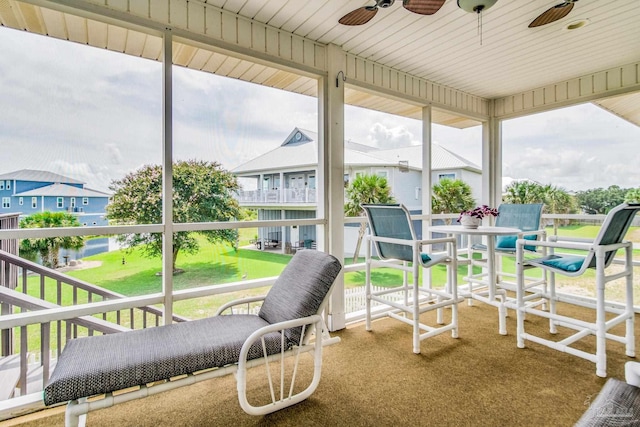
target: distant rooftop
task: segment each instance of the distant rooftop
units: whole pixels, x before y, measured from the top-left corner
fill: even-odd
[[[232,170],[236,174],[248,174],[273,170],[309,168],[315,167],[318,163],[317,154],[317,133],[296,127],[279,147],[252,159]],[[400,161],[405,161],[411,169],[422,170],[422,145],[415,145],[391,149],[382,149],[346,140],[344,163],[349,166],[397,166]],[[481,173],[481,168],[472,162],[434,143],[432,147],[432,170],[465,169]]]
[[[80,188],[65,184],[56,183],[35,189],[15,194],[15,196],[23,197],[44,196],[67,197],[109,197],[110,194],[99,191],[86,188]]]
[[[73,184],[85,184],[84,182],[58,174],[51,172],[40,170],[23,169],[5,174],[0,174],[0,180],[18,180],[23,181],[46,182]]]

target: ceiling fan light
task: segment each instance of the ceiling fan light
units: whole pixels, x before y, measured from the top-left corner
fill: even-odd
[[[467,12],[474,13],[479,13],[488,9],[494,5],[498,0],[457,0],[458,7],[462,9]]]
[[[582,19],[574,21],[573,21],[565,26],[565,30],[569,31],[578,29],[583,27],[589,24],[591,22],[587,19]]]

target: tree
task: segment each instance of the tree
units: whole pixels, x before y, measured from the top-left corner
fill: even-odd
[[[173,168],[173,221],[179,223],[228,221],[236,219],[240,212],[237,200],[233,197],[239,188],[237,180],[231,173],[223,169],[219,163],[193,160],[175,162]],[[118,224],[157,224],[162,222],[162,167],[158,165],[147,165],[119,180],[114,180],[109,187],[114,193],[112,201],[107,207],[107,218]],[[200,248],[194,234],[204,235],[211,242],[226,241],[237,247],[237,230],[207,230],[194,232],[177,232],[173,234],[173,252],[172,265],[176,272],[176,262],[179,252],[194,253]],[[137,233],[117,237],[119,241],[130,248],[141,247],[145,255],[150,257],[162,255],[162,235],[157,233]]]
[[[364,212],[361,207],[362,204],[377,203],[394,203],[395,200],[391,194],[391,189],[388,185],[387,178],[376,175],[370,175],[364,174],[356,177],[346,189],[346,195],[347,201],[344,206],[345,216],[363,216]],[[366,228],[366,224],[362,223],[359,228],[358,239],[354,253],[353,262],[357,261],[361,244]]]
[[[601,188],[591,189],[584,191],[577,192],[576,197],[578,204],[583,211],[590,214],[606,214],[614,207],[624,202],[625,195],[628,190],[623,189],[616,185],[612,185],[605,189]]]
[[[472,195],[471,186],[460,179],[455,179],[444,178],[434,185],[432,189],[432,213],[436,214],[453,213],[459,213],[463,211],[469,210],[474,207],[475,201]],[[451,219],[447,219],[445,223],[450,224]]]
[[[543,188],[544,199],[543,200],[545,212],[559,214],[566,214],[575,213],[576,210],[575,205],[575,199],[563,188],[551,185],[545,185]],[[554,217],[554,227],[556,231],[560,220]]]
[[[544,203],[543,212],[547,213],[566,214],[573,213],[576,211],[574,198],[564,189],[550,184],[544,185],[531,181],[514,181],[506,188],[503,197],[503,202],[520,204],[537,203]],[[557,228],[559,220],[554,219],[554,226]]]
[[[505,193],[503,196],[503,202],[507,203],[520,204],[540,203],[544,203],[544,186],[536,182],[525,180],[520,181],[514,181],[505,188]]]
[[[23,239],[20,243],[20,251],[28,256],[40,255],[43,265],[52,268],[56,268],[59,263],[59,253],[60,249],[70,249],[77,250],[82,248],[84,244],[84,238],[81,236],[60,236],[62,237],[36,238]],[[76,216],[66,212],[54,212],[46,211],[30,215],[21,220],[19,224],[20,228],[47,228],[70,227],[79,227],[80,224]]]

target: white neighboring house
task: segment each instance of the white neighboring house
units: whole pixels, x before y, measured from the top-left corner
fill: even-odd
[[[317,147],[317,133],[295,127],[280,146],[237,167],[231,171],[249,188],[239,192],[238,197],[241,206],[257,209],[259,220],[315,218],[318,168]],[[386,177],[396,200],[406,205],[412,213],[421,213],[422,194],[421,183],[422,146],[411,146],[385,150],[348,141],[345,145],[345,163],[344,178],[346,187],[350,180],[361,174],[376,174]],[[481,190],[481,168],[469,161],[433,143],[432,152],[432,183],[444,178],[461,179],[471,186],[474,195],[477,199]],[[273,227],[260,229],[258,239],[279,245],[284,252],[289,246],[301,247],[306,240],[307,248],[316,238],[315,226]],[[345,251],[347,255],[353,252],[356,238],[351,236],[356,229],[347,226],[345,238]]]

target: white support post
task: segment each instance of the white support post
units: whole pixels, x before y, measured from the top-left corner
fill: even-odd
[[[501,201],[502,191],[502,145],[501,120],[491,117],[487,122],[483,122],[482,137],[482,169],[483,173],[482,180],[482,203],[495,207],[499,205]]]
[[[324,231],[324,249],[341,260],[344,259],[344,186],[343,182],[344,168],[344,90],[345,80],[337,77],[339,73],[344,76],[346,72],[345,53],[337,45],[327,45],[327,76],[319,80],[319,120],[320,140],[318,157],[319,161],[318,188],[324,189],[323,197],[318,199],[318,213],[323,215],[326,220]],[[342,270],[338,276],[330,301],[328,311],[328,325],[330,332],[345,328],[344,276]]]
[[[421,194],[422,198],[421,202],[422,214],[428,217],[422,220],[422,239],[430,238],[428,230],[432,222],[432,200],[432,164],[431,160],[432,146],[432,107],[429,105],[422,108],[422,172],[421,183],[422,189]],[[430,268],[425,270],[422,279],[423,285],[427,287],[432,287],[432,273]]]
[[[162,148],[163,152],[162,220],[164,230],[162,248],[163,269],[162,280],[162,286],[164,297],[164,324],[171,324],[173,315],[173,201],[172,196],[173,192],[172,177],[173,172],[172,163],[172,37],[170,29],[166,29],[163,35],[163,71],[162,75],[163,87],[163,139]]]

